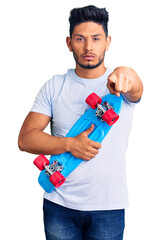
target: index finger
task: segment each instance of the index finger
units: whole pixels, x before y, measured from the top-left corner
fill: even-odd
[[[101,148],[101,144],[99,142],[93,141],[91,139],[91,145],[93,148],[100,149]]]
[[[115,84],[117,79],[117,77],[115,73],[116,72],[112,72],[108,77],[108,82],[113,83]]]

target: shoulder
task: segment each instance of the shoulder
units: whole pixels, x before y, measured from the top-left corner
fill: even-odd
[[[56,93],[57,95],[60,91],[63,85],[65,80],[68,73],[67,71],[67,73],[59,75],[53,75],[53,77],[47,81],[46,81],[44,85],[42,86],[41,91],[45,92],[45,93],[48,97],[49,95],[52,100],[53,97],[53,95],[54,97]]]
[[[65,80],[66,76],[68,73],[67,71],[67,73],[60,75],[53,75],[53,77],[46,82],[43,87],[52,89],[53,88],[58,85],[58,86],[63,84],[64,80]]]

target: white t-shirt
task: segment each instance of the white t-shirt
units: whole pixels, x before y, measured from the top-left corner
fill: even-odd
[[[102,146],[95,158],[89,161],[85,161],[74,170],[67,178],[65,183],[60,187],[56,189],[51,193],[45,193],[43,197],[57,204],[73,209],[87,211],[98,210],[105,210],[122,209],[128,207],[128,194],[127,189],[125,165],[126,151],[128,143],[128,139],[131,128],[133,111],[135,104],[130,102],[124,97],[124,101],[119,120],[114,125],[103,141]],[[69,130],[74,124],[84,113],[88,109],[88,105],[84,101],[90,93],[94,92],[101,97],[109,93],[107,86],[107,80],[108,76],[112,71],[107,68],[105,74],[99,78],[95,79],[87,79],[81,78],[76,75],[74,70],[68,70],[67,74],[63,75],[57,75],[44,84],[37,96],[32,108],[31,111],[41,113],[50,116],[52,119],[51,123],[52,135],[57,136],[65,137]]]

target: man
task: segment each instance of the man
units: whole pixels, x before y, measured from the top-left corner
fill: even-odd
[[[105,67],[104,62],[104,56],[110,45],[111,38],[108,34],[107,24],[108,22],[108,12],[104,9],[100,9],[93,6],[88,6],[83,8],[73,9],[69,18],[70,24],[70,36],[66,40],[69,49],[73,54],[76,64],[75,70],[68,70],[67,74],[63,75],[56,75],[43,86],[37,96],[31,111],[26,118],[19,134],[19,147],[21,150],[36,154],[43,154],[47,155],[60,154],[67,151],[71,152],[75,156],[85,160],[82,164],[73,171],[67,178],[66,182],[59,188],[50,193],[44,193],[44,219],[46,238],[48,240],[70,240],[101,240],[106,239],[115,240],[119,240],[123,239],[124,225],[124,210],[128,205],[125,166],[125,156],[128,138],[131,127],[132,115],[135,104],[141,98],[143,90],[142,82],[136,72],[130,68],[126,67],[121,67],[117,68],[113,71]],[[101,144],[91,140],[87,137],[93,130],[93,125],[84,132],[75,137],[66,138],[65,136],[73,125],[88,108],[85,102],[86,97],[93,92],[102,97],[110,92],[118,96],[123,95],[124,101],[119,120],[113,127]],[[52,136],[42,131],[51,121],[51,128]]]

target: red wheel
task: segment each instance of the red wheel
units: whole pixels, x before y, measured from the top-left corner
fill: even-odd
[[[38,156],[34,161],[35,162],[33,162],[36,167],[41,171],[44,169],[44,165],[49,165],[50,162],[49,161],[45,156],[41,154],[41,155]]]
[[[93,93],[89,95],[86,100],[86,103],[93,109],[97,108],[97,104],[101,104],[102,102],[102,100],[97,94]]]
[[[66,179],[61,173],[57,171],[58,172],[53,173],[49,179],[52,184],[57,188],[61,186],[65,181]]]
[[[110,109],[106,111],[102,117],[103,120],[110,126],[111,126],[119,119],[119,115],[115,113],[112,109]]]

